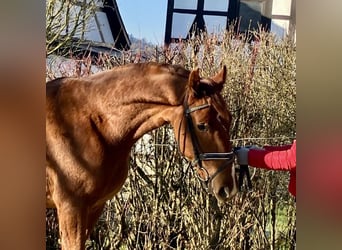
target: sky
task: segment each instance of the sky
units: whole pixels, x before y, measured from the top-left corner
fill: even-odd
[[[165,28],[166,20],[167,4],[167,0],[117,0],[118,7],[126,29],[127,33],[132,35],[137,38],[141,39],[145,38],[149,42],[160,45],[164,43]]]

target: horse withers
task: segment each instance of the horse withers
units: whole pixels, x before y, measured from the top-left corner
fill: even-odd
[[[201,78],[198,70],[189,71],[180,66],[152,63],[141,63],[118,67],[83,78],[59,78],[46,83],[46,157],[47,161],[46,180],[47,207],[57,207],[62,249],[84,249],[85,242],[103,210],[106,201],[119,192],[127,177],[128,173],[130,150],[134,143],[146,133],[167,123],[171,124],[181,153],[189,160],[209,189],[220,202],[225,202],[237,193],[236,176],[232,166],[233,156],[231,150],[229,130],[231,121],[231,116],[220,93],[225,82],[227,72],[225,67],[215,76],[208,78]]]

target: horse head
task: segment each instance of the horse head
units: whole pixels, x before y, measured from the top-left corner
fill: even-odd
[[[209,192],[213,193],[218,200],[223,202],[234,196],[237,192],[237,184],[235,172],[232,165],[234,157],[232,150],[229,131],[231,123],[231,115],[227,108],[224,100],[221,94],[226,78],[226,66],[215,76],[208,78],[201,78],[198,69],[191,71],[189,75],[184,100],[182,112],[173,123],[174,131],[181,152],[191,163],[196,170],[200,179],[207,184]]]

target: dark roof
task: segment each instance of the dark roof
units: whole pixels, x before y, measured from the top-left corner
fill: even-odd
[[[101,12],[105,14],[108,20],[109,27],[104,25],[103,28],[107,29],[109,28],[113,37],[113,42],[105,41],[103,37],[101,38],[102,42],[93,40],[81,40],[75,37],[71,39],[74,40],[73,47],[74,53],[81,55],[85,52],[88,52],[95,56],[101,53],[110,54],[116,54],[122,50],[130,50],[131,43],[123,22],[117,5],[116,0],[104,0],[103,7],[99,7],[96,12]],[[102,32],[99,27],[99,33],[103,33]]]
[[[116,0],[105,0],[103,10],[107,16],[111,31],[113,35],[114,41],[115,41],[114,46],[117,49],[129,49],[131,44],[130,40],[124,25],[117,5]]]

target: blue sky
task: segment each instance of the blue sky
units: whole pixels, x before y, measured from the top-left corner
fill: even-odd
[[[126,29],[128,34],[131,34],[135,37],[140,39],[145,38],[146,40],[155,44],[162,45],[164,41],[165,30],[166,16],[167,4],[167,0],[117,0],[118,7]]]

